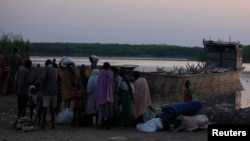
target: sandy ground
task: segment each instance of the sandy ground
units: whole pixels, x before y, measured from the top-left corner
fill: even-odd
[[[17,106],[16,101],[17,97],[12,95],[13,96],[4,96],[0,95],[0,141],[60,141],[79,141],[83,140],[88,141],[127,141],[164,141],[168,140],[175,141],[207,141],[207,130],[203,130],[190,132],[172,132],[168,130],[159,130],[153,133],[149,133],[137,131],[135,127],[130,127],[127,129],[123,129],[119,127],[114,127],[109,130],[101,130],[94,127],[79,127],[73,128],[69,125],[62,125],[56,124],[56,129],[49,129],[51,128],[41,129],[39,128],[33,131],[25,132],[15,129],[13,125],[15,121],[17,113]]]

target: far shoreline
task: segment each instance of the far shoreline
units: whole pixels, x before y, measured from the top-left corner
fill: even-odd
[[[101,58],[106,59],[119,59],[124,60],[122,59],[127,60],[157,60],[172,61],[197,61],[195,60],[190,60],[186,58],[167,58],[151,57],[110,57],[102,56],[98,56],[101,60]],[[54,58],[59,59],[65,56],[30,56],[30,58]],[[87,57],[87,60],[89,56],[68,56],[66,57],[77,58],[84,58],[86,59]]]

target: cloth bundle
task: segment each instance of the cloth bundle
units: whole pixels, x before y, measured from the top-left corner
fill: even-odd
[[[161,107],[162,109],[162,114],[163,112],[162,119],[163,123],[167,123],[170,122],[178,117],[179,115],[192,116],[198,113],[202,106],[200,101],[196,100],[192,101],[184,103],[179,103],[165,106]]]

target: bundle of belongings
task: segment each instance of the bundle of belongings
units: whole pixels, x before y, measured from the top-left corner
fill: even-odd
[[[149,120],[144,123],[140,123],[136,125],[136,129],[139,131],[146,132],[154,132],[158,130],[160,130],[164,128],[162,122],[161,118],[153,118]]]
[[[59,62],[59,66],[62,67],[67,67],[71,65],[75,65],[75,63],[73,59],[71,57],[63,56]]]
[[[175,132],[182,131],[192,131],[200,129],[207,129],[209,121],[208,117],[207,116],[202,114],[198,114],[198,115],[191,116],[187,116],[181,115],[177,117],[175,122],[173,123],[175,124],[170,124],[170,129]]]
[[[17,119],[15,123],[14,122],[14,127],[18,130],[20,130],[24,132],[30,131],[34,131],[36,129],[35,127],[35,123],[30,119],[32,118],[26,117],[22,117],[18,119]]]
[[[99,59],[100,58],[95,55],[93,55],[89,56],[89,58],[90,62],[96,65],[98,63]]]
[[[192,101],[184,103],[179,103],[170,105],[162,106],[162,120],[164,127],[168,128],[173,131],[192,131],[198,129],[206,129],[209,122],[209,120],[207,116],[202,114],[198,114],[202,106],[200,101],[196,100],[195,100],[193,101]]]

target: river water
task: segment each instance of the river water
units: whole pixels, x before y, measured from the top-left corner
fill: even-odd
[[[124,58],[116,57],[112,58],[102,57],[104,58],[99,58],[98,65],[102,65],[105,62],[109,62],[112,66],[119,65],[135,65],[139,66],[135,68],[135,70],[148,72],[146,71],[156,71],[157,67],[162,68],[165,70],[173,70],[174,67],[186,67],[186,65],[194,65],[196,66],[199,62],[196,61],[180,60],[163,59],[157,58]],[[244,89],[240,92],[237,93],[237,97],[238,99],[236,104],[236,108],[243,108],[250,107],[250,63],[243,63],[242,67],[246,67],[245,68],[240,78],[240,80]],[[60,62],[61,57],[50,57],[52,56],[43,57],[31,56],[31,59],[34,65],[38,63],[39,63],[43,66],[46,59],[51,59],[55,58],[57,60],[57,64],[59,60]],[[87,65],[85,66],[90,66],[90,63],[88,57],[72,57],[72,58],[76,64],[80,66],[82,64]]]

